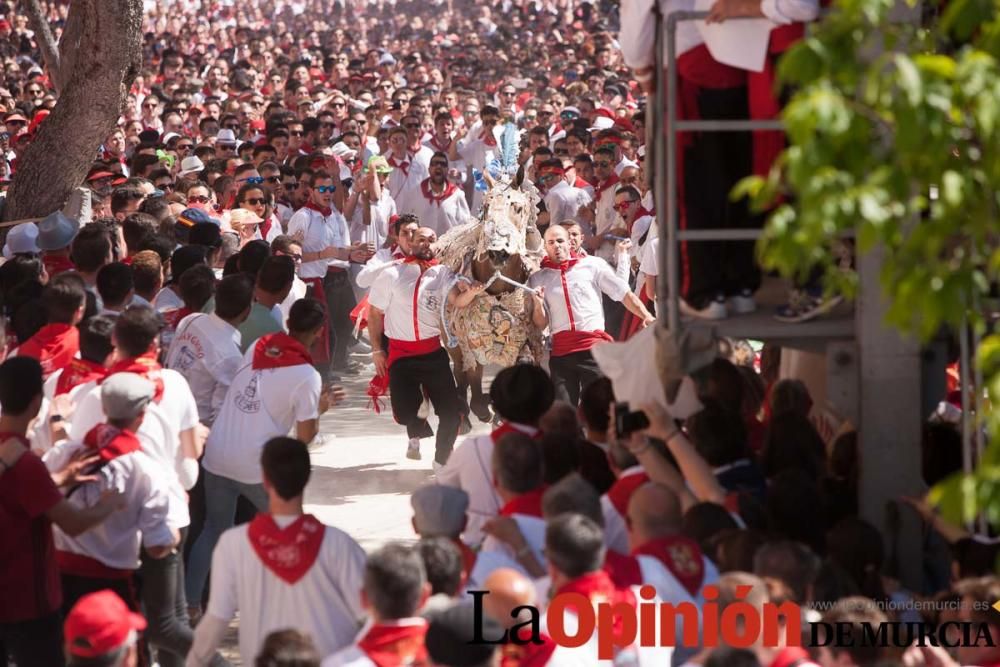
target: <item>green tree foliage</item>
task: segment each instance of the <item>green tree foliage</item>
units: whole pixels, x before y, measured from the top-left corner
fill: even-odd
[[[739,184],[733,196],[749,196],[758,209],[771,211],[759,251],[764,267],[802,278],[817,266],[825,269],[827,289],[851,295],[857,291],[857,274],[843,270],[837,250],[851,231],[859,254],[881,245],[884,254],[881,283],[889,302],[888,323],[925,341],[947,326],[957,331],[965,321],[986,336],[977,356],[990,398],[979,412],[982,426],[995,436],[1000,433],[1000,403],[1000,341],[983,315],[1000,272],[1000,3],[996,0],[952,0],[941,15],[921,22],[916,15],[905,17],[894,0],[837,0],[827,15],[780,61],[779,76],[794,92],[783,114],[790,144],[767,178],[750,177]],[[1000,525],[1000,438],[996,437],[971,477],[956,476],[933,491],[932,498],[953,521],[968,520],[982,510],[995,525]]]

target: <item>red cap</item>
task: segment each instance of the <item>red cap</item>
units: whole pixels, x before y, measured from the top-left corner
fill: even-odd
[[[88,174],[86,178],[87,181],[97,180],[99,179],[116,176],[116,173],[106,170],[97,170]]]
[[[128,639],[131,632],[144,630],[147,625],[146,620],[139,614],[131,612],[119,596],[111,590],[104,590],[81,597],[71,610],[64,623],[64,633],[69,653],[75,656],[86,658],[99,657],[121,647]]]

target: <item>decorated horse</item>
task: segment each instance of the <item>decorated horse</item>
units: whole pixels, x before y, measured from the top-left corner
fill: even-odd
[[[532,302],[526,283],[529,276],[539,268],[543,253],[541,237],[536,227],[538,192],[530,182],[519,182],[517,175],[517,132],[513,125],[507,125],[500,140],[500,157],[491,164],[483,178],[486,186],[480,218],[451,229],[437,240],[435,247],[436,258],[453,271],[458,282],[477,282],[488,286],[469,307],[457,310],[442,305],[443,331],[454,368],[460,395],[475,415],[483,422],[491,420],[489,401],[482,389],[483,368],[491,364],[506,367],[521,361],[540,362],[542,355],[542,337],[531,317]]]

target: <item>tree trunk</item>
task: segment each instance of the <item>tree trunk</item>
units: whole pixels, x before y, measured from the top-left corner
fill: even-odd
[[[4,216],[8,220],[43,216],[62,208],[71,191],[82,182],[101,142],[116,124],[129,89],[141,66],[141,48],[142,0],[73,0],[70,7],[63,47],[63,56],[72,51],[74,57],[62,58],[60,77],[65,83],[54,110],[39,127],[37,136],[17,162],[17,169],[7,197]],[[76,43],[74,48],[65,39]]]

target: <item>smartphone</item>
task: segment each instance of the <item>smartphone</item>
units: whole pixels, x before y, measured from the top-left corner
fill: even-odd
[[[630,411],[628,402],[616,403],[615,415],[616,419],[615,426],[616,436],[620,438],[628,435],[636,431],[642,430],[649,427],[649,420],[645,413],[641,411]]]

